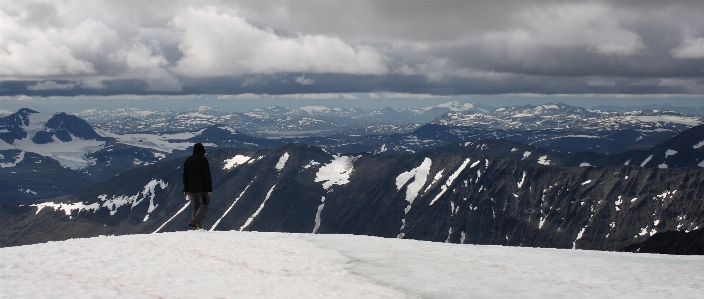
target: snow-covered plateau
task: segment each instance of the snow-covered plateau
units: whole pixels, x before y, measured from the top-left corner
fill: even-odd
[[[223,231],[219,232],[189,231],[182,232],[88,238],[0,249],[0,297],[9,298],[377,298],[700,298],[704,291],[704,256],[680,256],[570,250],[450,244],[350,235],[320,235]]]

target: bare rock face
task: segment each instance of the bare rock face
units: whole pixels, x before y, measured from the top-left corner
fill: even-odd
[[[679,231],[670,231],[660,232],[655,234],[646,240],[642,242],[629,245],[623,248],[621,251],[631,252],[646,253],[674,254],[677,255],[704,255],[704,228],[700,228],[689,232]]]

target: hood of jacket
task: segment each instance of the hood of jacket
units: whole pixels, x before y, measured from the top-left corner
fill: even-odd
[[[200,143],[196,143],[194,146],[193,151],[193,155],[201,155],[201,156],[205,154],[206,152],[206,150],[204,146]]]

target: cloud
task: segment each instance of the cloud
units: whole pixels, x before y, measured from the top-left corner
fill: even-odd
[[[155,94],[276,94],[399,93],[416,94],[496,94],[509,93],[562,94],[597,93],[691,93],[700,91],[698,78],[704,77],[704,19],[704,1],[573,1],[551,0],[521,1],[386,1],[364,0],[308,1],[222,1],[214,0],[165,2],[161,1],[95,1],[5,0],[0,8],[0,94],[16,96]],[[693,80],[696,84],[668,84],[670,79]]]
[[[232,12],[222,12],[213,6],[204,8],[188,8],[176,15],[172,23],[176,29],[183,32],[183,38],[179,48],[184,54],[174,69],[178,75],[190,77],[206,77],[229,76],[248,74],[265,74],[295,72],[322,73],[370,74],[382,75],[388,71],[384,63],[385,57],[369,46],[353,46],[338,38],[321,35],[303,34],[287,37],[277,35],[272,29],[256,27]]]
[[[310,85],[314,84],[314,80],[313,79],[305,78],[305,77],[303,74],[302,76],[296,77],[294,78],[295,82],[296,82],[302,85]]]
[[[645,48],[642,38],[636,33],[624,27],[618,16],[606,4],[590,2],[592,3],[560,4],[533,9],[518,14],[516,27],[508,30],[487,33],[484,37],[486,42],[493,47],[505,51],[511,56],[517,57],[546,48],[582,48],[600,55],[608,56],[619,55],[632,55],[638,53]]]
[[[691,37],[685,37],[679,47],[671,50],[671,53],[674,58],[683,59],[700,59],[704,58],[704,37],[695,38]]]
[[[54,81],[41,81],[43,82],[38,82],[27,87],[28,90],[67,90],[74,89],[77,85],[74,83],[61,84]]]

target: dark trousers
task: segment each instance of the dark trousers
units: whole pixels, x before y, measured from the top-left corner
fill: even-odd
[[[210,197],[207,193],[204,192],[200,193],[189,193],[191,199],[193,210],[193,217],[192,221],[196,223],[200,228],[202,225],[202,221],[205,215],[208,210],[208,206],[210,202]]]

